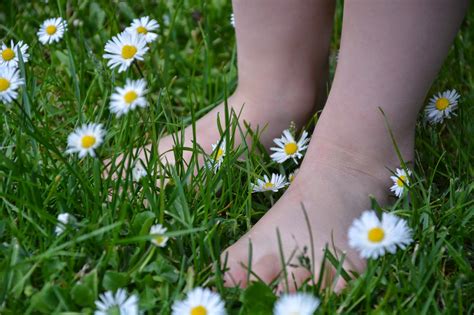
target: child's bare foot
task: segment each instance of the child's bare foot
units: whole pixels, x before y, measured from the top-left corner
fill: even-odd
[[[222,260],[228,259],[227,266],[230,270],[225,277],[226,285],[232,286],[237,285],[246,286],[248,271],[242,265],[248,265],[249,243],[252,242],[252,261],[251,270],[265,282],[269,283],[278,278],[283,279],[281,253],[285,259],[287,275],[291,291],[311,277],[310,271],[299,263],[298,258],[303,255],[305,247],[309,249],[304,256],[311,258],[311,244],[308,223],[310,224],[313,236],[315,261],[310,263],[317,272],[324,256],[323,248],[327,245],[333,254],[333,244],[337,250],[337,255],[346,254],[344,268],[348,271],[362,271],[365,264],[358,254],[347,245],[347,231],[354,218],[360,215],[363,210],[370,208],[369,196],[373,195],[379,202],[386,202],[390,179],[390,173],[387,168],[393,168],[399,164],[395,155],[383,158],[353,150],[350,146],[346,146],[318,136],[313,140],[297,175],[287,191],[260,221],[243,237],[223,254]],[[283,251],[280,252],[276,229],[278,228]],[[301,204],[306,208],[309,222],[305,218]],[[326,268],[330,276],[334,268]],[[339,289],[343,282],[341,278],[338,284]],[[283,281],[278,289],[283,289]]]

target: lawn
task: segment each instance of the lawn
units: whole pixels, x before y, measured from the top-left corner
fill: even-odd
[[[224,287],[218,264],[219,254],[248,230],[282,193],[252,194],[251,185],[258,177],[273,172],[292,173],[295,164],[276,164],[258,144],[229,150],[217,172],[195,165],[196,158],[187,166],[180,159],[184,149],[178,147],[175,151],[178,163],[174,166],[163,165],[156,154],[151,154],[147,163],[147,176],[133,182],[130,164],[121,163],[128,176],[117,179],[104,175],[104,161],[123,152],[133,156],[133,148],[156,142],[162,135],[175,132],[190,124],[233,92],[237,77],[234,29],[230,22],[231,3],[223,0],[129,1],[36,1],[2,0],[0,4],[0,41],[23,41],[28,44],[29,61],[19,61],[19,69],[25,82],[16,101],[10,104],[0,103],[0,314],[92,314],[96,309],[95,302],[103,292],[121,289],[138,297],[140,310],[147,314],[170,314],[173,301],[182,300],[193,287],[211,287],[224,299],[228,314],[271,314],[276,299],[274,287],[256,283],[245,290]],[[421,114],[417,128],[416,161],[409,192],[385,210],[394,212],[406,219],[413,230],[413,242],[408,248],[369,262],[367,271],[354,280],[339,295],[320,286],[304,285],[300,291],[311,292],[322,301],[317,314],[351,313],[394,314],[474,314],[474,306],[474,123],[474,13],[471,9],[428,96],[449,89],[456,89],[461,95],[456,116],[436,125],[426,124]],[[148,44],[149,50],[142,61],[136,62],[124,72],[110,69],[103,57],[105,44],[136,18],[148,15],[160,24],[158,39]],[[148,84],[148,105],[117,118],[109,109],[110,97],[116,87],[125,84],[126,78],[144,78]],[[107,133],[94,158],[65,153],[68,135],[84,123],[102,123]],[[36,34],[43,21],[55,17],[64,17],[69,27],[61,41],[43,46]],[[331,74],[335,69],[342,15],[342,3],[338,3],[331,56]],[[249,131],[229,116],[221,124],[230,144],[235,136]],[[151,242],[150,227],[158,222],[168,229],[166,246],[158,247]],[[69,213],[75,218],[57,234],[58,214]],[[307,125],[310,130],[318,120],[316,115]],[[199,148],[191,148],[197,157]]]

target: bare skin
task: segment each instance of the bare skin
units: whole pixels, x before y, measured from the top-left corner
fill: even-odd
[[[345,266],[347,270],[363,271],[365,263],[347,244],[347,231],[354,218],[370,206],[369,195],[373,195],[382,204],[388,203],[389,172],[400,165],[385,122],[386,118],[405,161],[412,161],[414,154],[414,140],[416,119],[426,94],[445,58],[467,8],[467,1],[429,0],[393,0],[387,1],[354,0],[345,2],[343,27],[339,60],[334,81],[326,104],[299,172],[294,181],[284,195],[248,233],[224,252],[221,258],[229,269],[225,274],[226,286],[246,286],[248,269],[241,266],[248,264],[249,241],[252,243],[252,254],[251,271],[267,283],[283,275],[276,229],[278,228],[283,246],[283,255],[287,259],[295,253],[294,258],[286,267],[291,291],[302,284],[311,275],[305,268],[291,266],[298,265],[297,258],[304,246],[310,247],[310,237],[300,204],[303,203],[307,211],[314,239],[315,260],[316,272],[321,262],[325,245],[334,243],[339,253],[345,252],[347,256]]]

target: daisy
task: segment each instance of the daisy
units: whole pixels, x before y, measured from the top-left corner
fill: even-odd
[[[293,171],[293,172],[289,174],[288,178],[290,183],[292,183],[294,181],[295,177],[299,171],[299,168]]]
[[[225,315],[226,313],[225,305],[219,294],[212,291],[206,288],[202,288],[198,287],[188,292],[185,300],[181,301],[177,301],[173,304],[172,309],[172,315]]]
[[[281,296],[275,304],[273,312],[274,315],[285,315],[289,314],[296,315],[312,315],[318,307],[320,303],[320,300],[311,294],[298,292],[293,294],[286,294]]]
[[[24,63],[28,62],[29,54],[27,53],[28,45],[20,41],[16,45],[12,40],[9,47],[4,43],[2,43],[0,51],[0,65],[5,65],[11,67],[17,67],[19,60],[18,51],[20,51]]]
[[[272,174],[271,179],[271,181],[266,174],[263,179],[264,180],[258,179],[256,184],[251,184],[251,186],[253,190],[253,192],[261,192],[270,191],[277,192],[278,190],[283,188],[289,184],[286,180],[285,176],[280,174]]]
[[[134,60],[143,60],[143,56],[148,50],[144,36],[140,36],[126,32],[124,32],[114,37],[105,44],[105,52],[108,52],[102,56],[110,61],[106,64],[112,69],[118,67],[118,72],[123,72],[131,65]]]
[[[104,139],[105,133],[102,124],[89,123],[91,124],[84,124],[80,127],[75,129],[68,137],[67,142],[67,148],[66,153],[70,154],[75,153],[79,153],[79,157],[82,158],[88,154],[92,157],[95,157],[95,149],[101,145]]]
[[[309,141],[308,135],[306,131],[303,132],[299,141],[297,142],[291,134],[289,130],[284,130],[281,138],[277,138],[272,141],[279,147],[273,147],[269,150],[276,151],[270,156],[274,161],[278,163],[282,163],[291,158],[292,158],[296,164],[298,158],[299,160],[302,156],[301,152],[305,150]]]
[[[146,169],[143,166],[141,161],[139,160],[135,165],[133,169],[132,170],[132,177],[134,181],[139,181],[139,180],[147,175]]]
[[[74,216],[68,213],[62,213],[57,216],[58,223],[55,228],[55,234],[58,235],[62,234],[66,228],[68,224],[74,222],[75,220]]]
[[[131,26],[126,28],[125,31],[136,35],[144,37],[147,43],[153,42],[158,36],[157,34],[152,32],[152,31],[156,30],[160,27],[157,21],[146,16],[138,19],[133,19]]]
[[[93,315],[106,315],[110,314],[131,315],[139,315],[138,298],[135,294],[128,297],[125,289],[118,289],[115,295],[110,291],[105,292],[105,293],[100,295],[100,299],[94,302],[97,308]]]
[[[74,27],[78,28],[83,26],[83,21],[79,19],[74,19],[72,24],[73,24]]]
[[[127,79],[124,87],[117,87],[115,91],[111,96],[110,109],[111,112],[116,114],[117,117],[119,117],[138,107],[142,107],[142,108],[147,106],[147,101],[145,95],[147,92],[146,88],[147,82],[143,79],[135,80],[135,81]]]
[[[59,17],[57,18],[53,18],[45,20],[37,33],[39,40],[42,44],[48,44],[59,41],[67,30],[67,22],[63,18]]]
[[[361,217],[354,220],[348,231],[349,245],[359,251],[361,258],[377,258],[384,255],[387,252],[394,254],[398,246],[403,249],[412,242],[411,231],[407,224],[406,220],[400,218],[390,213],[383,213],[381,221],[373,210],[367,210],[362,213]]]
[[[392,185],[390,189],[396,196],[400,198],[402,195],[405,189],[405,187],[409,185],[409,177],[413,173],[409,170],[405,171],[404,169],[398,169],[397,167],[395,175],[390,177],[391,178],[394,184]]]
[[[0,65],[0,102],[10,103],[17,98],[18,94],[17,89],[22,85],[24,85],[24,80],[20,78],[18,70],[15,68],[9,67],[5,65]]]
[[[162,235],[167,232],[167,228],[162,226],[161,224],[157,224],[150,227],[150,234],[153,235],[153,239],[151,241],[153,244],[159,247],[165,247],[169,237]]]
[[[207,162],[207,167],[213,169],[216,173],[223,161],[226,153],[226,145],[225,138],[221,141],[216,142],[218,143],[212,144],[212,153],[209,157],[209,159]]]
[[[453,116],[457,115],[453,112],[457,107],[460,96],[454,88],[453,90],[449,90],[439,93],[431,98],[429,103],[425,110],[426,118],[430,123],[435,124],[440,123],[447,119],[451,117],[451,113]]]

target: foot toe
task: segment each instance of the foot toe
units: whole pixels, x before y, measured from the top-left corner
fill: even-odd
[[[238,286],[244,289],[248,284],[248,282],[257,281],[261,281],[267,284],[269,284],[277,278],[280,272],[280,268],[279,259],[273,255],[266,255],[253,259],[249,263],[248,253],[237,249],[234,252],[233,248],[229,248],[223,255],[221,259],[225,268],[224,279],[224,285],[228,287],[233,287]]]

